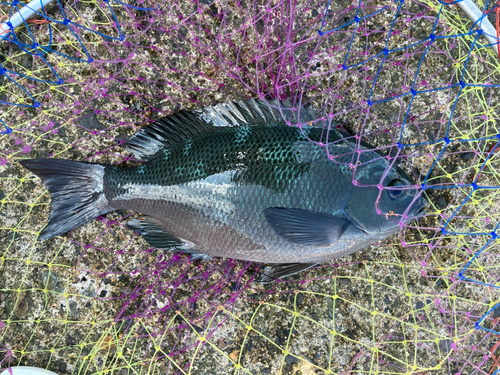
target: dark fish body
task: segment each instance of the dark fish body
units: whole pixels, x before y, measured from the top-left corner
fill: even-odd
[[[415,195],[414,182],[397,167],[390,167],[386,158],[378,153],[344,138],[339,132],[315,126],[290,127],[284,121],[288,119],[307,124],[318,118],[312,109],[302,109],[299,119],[289,107],[282,110],[283,119],[278,110],[268,103],[253,101],[227,103],[191,112],[179,112],[141,130],[128,141],[128,149],[145,163],[135,168],[123,168],[50,159],[24,160],[23,165],[42,178],[52,195],[52,208],[50,220],[40,237],[47,238],[66,232],[101,214],[118,209],[128,209],[146,215],[129,222],[129,226],[140,233],[154,247],[191,253],[198,257],[214,256],[269,263],[319,263],[349,254],[398,231],[400,218],[394,215],[406,215],[407,220],[415,216],[427,202]],[[357,164],[356,170],[348,167]]]

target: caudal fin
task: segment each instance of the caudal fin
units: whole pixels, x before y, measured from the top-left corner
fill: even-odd
[[[40,178],[50,192],[52,197],[50,218],[48,223],[39,236],[40,240],[47,239],[67,232],[81,225],[98,216],[114,210],[109,204],[103,191],[104,166],[99,164],[93,164],[57,159],[33,159],[20,161],[22,165]]]

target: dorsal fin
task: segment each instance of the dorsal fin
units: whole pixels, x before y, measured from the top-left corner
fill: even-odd
[[[141,129],[128,140],[125,145],[126,149],[138,159],[146,160],[161,148],[170,146],[190,137],[210,131],[215,127],[230,127],[244,125],[259,125],[278,122],[289,121],[294,125],[297,121],[297,111],[291,111],[292,103],[288,100],[278,102],[277,100],[266,102],[261,100],[249,99],[251,100],[230,101],[188,112],[183,110],[165,117]],[[300,123],[306,123],[319,117],[311,106],[300,110]],[[314,126],[324,126],[323,121],[317,121]]]
[[[328,128],[328,122],[319,119],[322,117],[320,113],[317,113],[312,105],[308,105],[307,107],[303,106],[299,108],[293,106],[293,104],[288,98],[278,102],[277,98],[268,102],[272,109],[276,112],[278,117],[282,118],[285,122],[289,121],[293,125],[298,123],[305,124],[309,123],[313,126],[319,128]]]
[[[194,113],[182,110],[165,117],[143,128],[133,135],[125,144],[126,149],[135,157],[142,160],[146,160],[157,152],[161,147],[168,147],[192,136],[211,130],[213,127]]]
[[[259,125],[267,123],[274,123],[283,121],[278,110],[267,103],[260,100],[251,99],[249,100],[233,102],[231,101],[218,104],[214,106],[210,106],[194,111],[206,121],[217,127],[228,127],[243,125]]]

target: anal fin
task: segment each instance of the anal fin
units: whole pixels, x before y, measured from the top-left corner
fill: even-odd
[[[267,266],[261,273],[254,281],[264,284],[270,283],[279,279],[293,275],[302,272],[319,264],[320,263],[289,263],[287,264],[276,264],[271,266]]]
[[[153,247],[160,249],[171,249],[180,247],[184,244],[180,239],[168,233],[162,228],[157,220],[147,216],[141,216],[141,217],[128,221],[127,226],[131,229],[137,232]]]
[[[200,259],[203,261],[211,260],[212,256],[199,252],[192,246],[187,245],[185,241],[169,233],[163,229],[160,222],[153,218],[148,216],[142,216],[127,222],[127,226],[131,229],[139,233],[152,247],[162,250],[171,250],[177,252],[181,252],[190,254],[190,260],[196,260]]]
[[[210,255],[204,253],[198,252],[194,250],[179,248],[181,249],[175,249],[175,251],[186,253],[190,254],[190,260],[200,260],[203,262],[205,262],[211,260],[213,257]]]

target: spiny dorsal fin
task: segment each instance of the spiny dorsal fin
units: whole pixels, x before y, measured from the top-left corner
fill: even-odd
[[[320,117],[312,107],[291,111],[292,104],[288,99],[280,102],[276,100],[268,102],[260,100],[251,99],[234,102],[230,101],[188,112],[183,110],[163,118],[145,127],[132,136],[125,145],[126,149],[138,159],[146,160],[161,148],[170,146],[183,140],[209,131],[216,127],[230,127],[244,125],[258,125],[288,121],[295,125],[299,119],[302,124],[315,120]],[[324,125],[324,121],[317,121],[314,126],[319,127]]]
[[[299,106],[294,107],[292,102],[288,99],[282,101],[274,100],[267,102],[277,114],[278,117],[284,119],[285,122],[290,122],[293,126],[299,122],[302,124],[310,124],[315,127],[320,128],[327,128],[329,124],[325,121],[320,119],[322,115],[316,112],[312,105],[308,105],[307,107],[303,106],[299,108]]]
[[[197,110],[192,112],[199,113],[205,121],[209,122],[214,126],[262,125],[268,123],[286,122],[288,121],[293,125],[299,123],[304,124],[312,122],[314,127],[325,128],[327,125],[326,121],[321,120],[317,121],[322,116],[316,112],[312,106],[297,108],[292,109],[294,104],[288,99],[281,101],[276,100],[267,101],[251,99],[249,100],[223,103]]]
[[[278,110],[272,107],[265,102],[260,100],[250,99],[251,100],[221,103],[214,106],[210,106],[194,111],[200,115],[203,119],[217,127],[228,127],[243,125],[259,125],[267,123],[274,123],[283,121]]]

